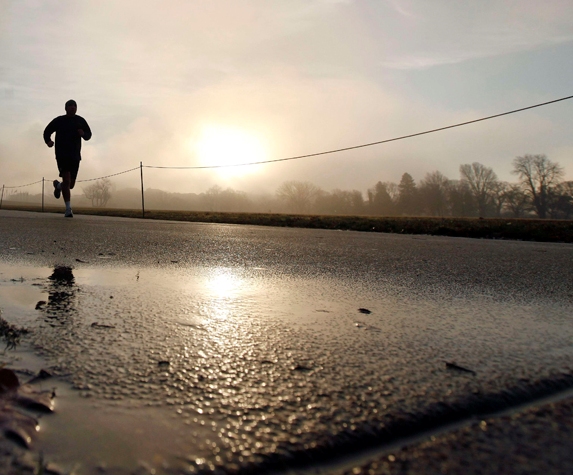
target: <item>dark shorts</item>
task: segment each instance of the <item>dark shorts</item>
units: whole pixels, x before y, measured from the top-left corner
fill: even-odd
[[[75,181],[78,173],[80,161],[75,159],[57,159],[57,164],[59,172],[59,176],[62,177],[64,172],[70,172],[71,177],[72,181]]]

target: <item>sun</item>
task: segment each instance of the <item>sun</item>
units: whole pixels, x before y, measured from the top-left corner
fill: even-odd
[[[256,135],[240,128],[220,126],[205,126],[201,131],[197,139],[192,142],[192,148],[201,166],[213,166],[222,177],[236,177],[256,172],[259,167],[255,165],[243,166],[237,166],[246,163],[259,162],[268,159],[266,150],[261,141]]]

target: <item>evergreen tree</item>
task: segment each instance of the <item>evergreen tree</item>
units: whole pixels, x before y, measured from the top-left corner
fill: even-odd
[[[389,192],[388,191],[388,183],[383,183],[379,181],[374,187],[368,190],[368,202],[370,213],[376,215],[386,216],[393,215],[395,210],[395,205]]]
[[[398,186],[399,193],[398,196],[397,209],[400,214],[413,215],[418,211],[418,190],[412,176],[408,173],[404,173]]]

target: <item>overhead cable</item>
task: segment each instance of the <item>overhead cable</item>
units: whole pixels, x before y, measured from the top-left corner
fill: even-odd
[[[235,164],[195,166],[183,166],[177,167],[144,165],[143,168],[166,169],[210,169],[236,167],[271,163],[294,160],[341,152],[351,150],[373,146],[437,132],[479,122],[536,108],[566,100],[573,99],[573,95],[513,110],[468,121],[420,132],[388,139],[352,146],[337,149],[314,153],[283,158]]]

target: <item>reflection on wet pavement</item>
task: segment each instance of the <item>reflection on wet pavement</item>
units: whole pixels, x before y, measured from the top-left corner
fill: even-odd
[[[550,377],[557,369],[570,372],[570,352],[555,354],[555,348],[569,348],[573,330],[566,322],[570,311],[558,301],[505,301],[494,296],[449,294],[404,297],[402,288],[328,276],[322,279],[277,275],[265,270],[233,267],[153,268],[80,268],[24,269],[27,277],[14,281],[23,268],[0,266],[0,291],[41,285],[48,302],[36,309],[32,300],[25,313],[33,331],[29,339],[37,353],[49,361],[50,371],[72,384],[58,399],[57,415],[45,420],[43,448],[66,466],[82,452],[85,466],[132,467],[142,461],[152,467],[198,471],[224,466],[226,471],[273,462],[280,466],[294,456],[306,461],[387,427],[408,414],[422,413],[429,403],[454,401],[469,394],[499,391],[527,379]],[[443,363],[450,360],[475,373],[451,372]]]
[[[50,325],[63,324],[70,318],[72,318],[75,311],[75,302],[78,289],[75,284],[73,272],[72,268],[67,266],[55,266],[52,273],[48,278],[49,284],[47,285],[48,297],[48,302],[40,301],[36,304],[36,309],[40,309],[44,311],[46,315],[46,320]]]

